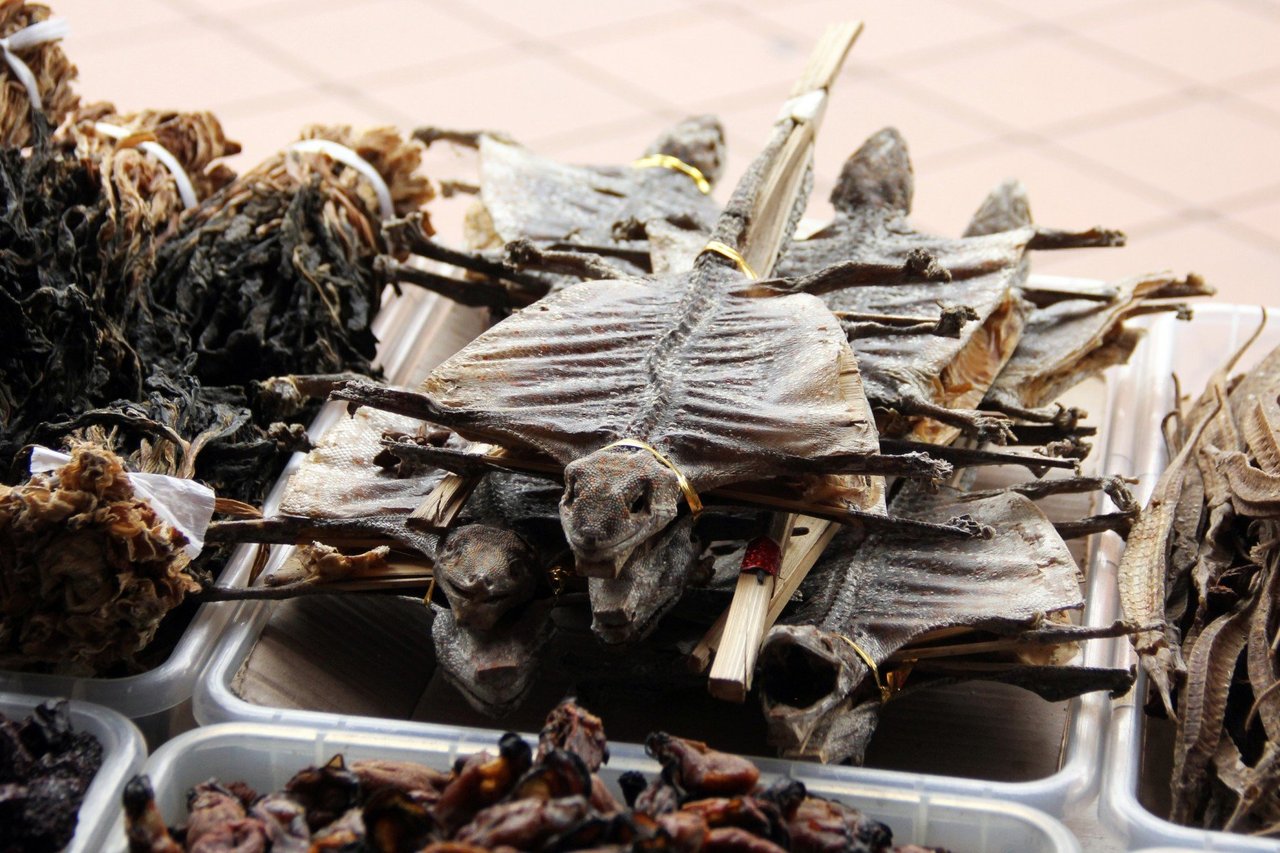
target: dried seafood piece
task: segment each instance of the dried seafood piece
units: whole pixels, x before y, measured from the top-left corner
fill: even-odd
[[[766,637],[760,658],[762,701],[772,741],[786,755],[812,757],[822,761],[859,760],[872,734],[880,702],[898,683],[891,657],[910,642],[945,628],[968,627],[1002,637],[1030,639],[1028,632],[1049,630],[1052,638],[1069,641],[1076,632],[1069,626],[1050,629],[1041,626],[1050,615],[1082,607],[1076,565],[1047,518],[1026,498],[1010,491],[967,501],[964,494],[946,488],[933,495],[908,487],[895,496],[890,509],[905,517],[939,517],[964,512],[993,533],[993,538],[944,543],[889,542],[875,535],[861,545],[854,536],[833,542],[811,577],[821,585],[807,612],[795,614],[793,623],[775,626]],[[1065,691],[1114,688],[1113,672],[1079,672],[1081,677],[1068,684],[1063,673],[1042,668],[1042,685],[1017,675],[1040,693],[1062,692],[1052,686],[1059,678]],[[1121,680],[1127,685],[1132,675],[1120,671]],[[993,677],[992,672],[973,673],[978,677]],[[1017,642],[1002,644],[1016,651]],[[873,673],[866,660],[878,665]],[[1016,670],[1016,662],[1001,665]]]
[[[200,585],[185,571],[190,560],[185,536],[157,515],[150,503],[137,497],[119,458],[106,449],[85,445],[74,448],[71,461],[57,471],[34,475],[26,484],[15,487],[0,486],[0,573],[5,593],[0,604],[0,665],[11,668],[44,667],[62,673],[92,674],[117,665],[131,666],[137,653],[151,641],[162,617]]]
[[[154,793],[149,777],[139,774],[128,781],[122,795],[126,833],[130,853],[182,853],[184,847],[175,841],[166,826],[155,802]]]
[[[291,778],[285,786],[285,791],[305,808],[307,824],[314,831],[340,817],[356,805],[360,795],[360,776],[347,768],[341,755],[337,755],[323,766],[304,769]]]
[[[26,87],[14,73],[7,62],[0,60],[0,146],[17,149],[37,142],[40,134],[58,125],[66,114],[76,108],[80,98],[71,88],[79,72],[66,56],[57,40],[48,40],[24,49],[15,49],[16,54],[32,73],[41,100],[41,110],[35,111]],[[34,24],[51,19],[50,7],[36,3],[26,3],[21,0],[1,0],[0,5],[0,38],[8,38]],[[36,121],[44,125],[37,130]]]
[[[70,842],[75,831],[80,804],[103,759],[103,746],[90,734],[72,730],[67,701],[49,701],[36,706],[31,715],[23,720],[10,719],[0,716],[0,849],[38,853],[61,850]]]
[[[833,853],[837,851],[875,851],[883,849],[891,843],[892,834],[888,827],[877,821],[871,820],[857,810],[835,801],[813,797],[805,797],[788,820],[787,827],[793,853]]]
[[[1026,251],[1040,247],[1115,245],[1124,239],[1118,233],[1096,229],[1077,233],[1049,231],[1035,227],[1029,217],[992,215],[1006,189],[999,189],[983,204],[965,237],[951,240],[918,233],[906,222],[913,196],[912,172],[905,142],[895,129],[887,128],[874,135],[847,160],[831,199],[837,213],[833,222],[809,238],[792,244],[779,266],[780,275],[816,277],[802,286],[819,293],[825,286],[820,270],[843,262],[880,269],[863,282],[828,295],[827,304],[856,318],[894,317],[915,318],[934,334],[903,335],[900,328],[885,328],[883,323],[850,323],[868,397],[877,408],[902,414],[901,423],[881,418],[884,432],[948,444],[961,429],[987,439],[1006,437],[1002,422],[974,410],[1014,350],[1030,307],[1018,294],[1027,274]],[[951,317],[964,325],[939,329]]]
[[[645,742],[646,752],[663,765],[666,779],[691,796],[733,796],[747,793],[754,788],[759,779],[759,770],[749,760],[712,749],[702,742],[684,739],[659,732],[649,735]]]
[[[499,753],[496,757],[487,752],[477,753],[464,761],[460,760],[453,780],[445,789],[433,812],[438,825],[450,835],[469,822],[481,810],[500,801],[532,765],[532,751],[528,744],[517,735],[509,733],[502,736],[498,744]]]
[[[573,699],[566,699],[549,713],[539,736],[536,759],[540,760],[554,749],[564,750],[580,756],[590,773],[594,773],[608,760],[609,754],[602,719],[576,704]]]

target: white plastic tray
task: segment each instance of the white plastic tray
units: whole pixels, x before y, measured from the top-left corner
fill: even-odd
[[[1257,306],[1196,305],[1192,322],[1179,322],[1168,316],[1151,320],[1149,338],[1126,376],[1112,420],[1112,434],[1127,436],[1110,457],[1111,467],[1138,475],[1137,496],[1145,503],[1167,461],[1159,422],[1174,406],[1173,373],[1177,373],[1185,395],[1198,396],[1211,375],[1257,327],[1262,313]],[[1279,851],[1280,842],[1180,826],[1152,814],[1137,797],[1142,785],[1167,785],[1167,779],[1143,779],[1144,721],[1139,697],[1145,695],[1145,682],[1141,677],[1133,692],[1114,703],[1098,812],[1104,826],[1120,835],[1131,849],[1158,846],[1220,851]],[[1270,309],[1268,327],[1237,366],[1237,371],[1248,369],[1280,343],[1280,312]],[[1119,664],[1136,660],[1127,641],[1112,647]],[[1110,549],[1106,559],[1114,565],[1120,549]]]
[[[829,783],[884,785],[938,794],[996,798],[1027,805],[1060,817],[1077,812],[1094,798],[1099,788],[1101,753],[1111,700],[1104,693],[1093,693],[1071,701],[1067,706],[1063,738],[1053,738],[1052,751],[1057,771],[1030,781],[999,781],[955,775],[810,764],[796,765],[801,778]],[[468,727],[270,706],[245,701],[236,690],[237,679],[253,653],[273,611],[273,602],[247,604],[224,636],[195,689],[194,712],[199,723],[244,722],[315,726],[454,739],[467,736]],[[1091,625],[1109,624],[1116,607],[1114,562],[1104,549],[1092,548],[1084,621]],[[1091,665],[1105,664],[1112,656],[1111,644],[1105,641],[1085,642],[1084,663]],[[1120,403],[1113,399],[1119,383],[1109,380],[1090,409],[1110,409]],[[1093,462],[1112,459],[1111,437],[1104,428],[1095,442]],[[966,710],[989,721],[1008,717],[1008,708],[986,707]],[[1111,420],[1105,410],[1091,411],[1090,422],[1103,426]],[[928,756],[933,748],[923,743],[915,752]],[[953,752],[972,749],[965,744],[952,744]],[[497,724],[480,720],[491,734]],[[405,643],[430,641],[426,638],[406,638]],[[1099,472],[1112,473],[1112,469],[1103,463]],[[431,342],[422,340],[419,345],[428,350]],[[1095,540],[1116,539],[1110,533]]]
[[[146,749],[141,733],[131,722],[119,713],[103,707],[73,700],[68,707],[74,730],[85,732],[96,738],[103,747],[103,762],[86,792],[79,811],[76,832],[65,853],[95,853],[105,847],[120,808],[120,793],[126,781],[141,768],[146,757]],[[30,716],[34,708],[49,698],[0,692],[0,713],[17,720]]]
[[[233,723],[201,728],[180,736],[158,750],[146,765],[166,821],[173,823],[185,818],[185,792],[193,785],[211,777],[245,781],[260,792],[278,788],[302,767],[323,763],[340,751],[350,760],[376,757],[419,761],[443,770],[448,768],[456,757],[494,746],[496,739],[477,732],[432,736],[410,737],[301,726],[275,726]],[[940,845],[960,853],[967,851],[990,853],[1027,853],[1080,851],[1077,841],[1060,822],[1036,810],[1020,805],[849,782],[803,779],[813,793],[843,800],[893,828],[895,842]],[[658,765],[631,746],[615,745],[601,777],[612,784],[623,771],[638,770],[651,777],[659,771]],[[787,764],[762,763],[765,774],[787,773]],[[122,849],[123,826],[117,829],[111,849]]]
[[[0,690],[52,697],[68,697],[107,706],[132,719],[154,746],[194,724],[189,705],[195,682],[237,609],[234,603],[203,604],[196,612],[168,658],[158,666],[140,674],[116,678],[61,676],[0,669]],[[384,305],[374,324],[375,335],[391,343],[380,348],[379,361],[389,372],[411,355],[438,297],[409,287],[402,296],[391,298],[389,289],[384,297]],[[218,581],[225,585],[242,585],[251,568],[253,551],[242,547],[233,554]],[[318,435],[314,425],[310,434]],[[328,416],[337,416],[336,408]]]

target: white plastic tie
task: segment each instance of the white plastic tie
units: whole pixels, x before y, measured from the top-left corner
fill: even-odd
[[[29,66],[14,53],[39,44],[63,38],[70,33],[70,25],[65,19],[51,18],[30,25],[7,36],[0,39],[0,52],[14,74],[26,89],[30,103],[34,109],[43,111],[43,103],[34,74]]]
[[[778,115],[776,121],[781,121],[789,119],[799,122],[815,123],[820,121],[825,110],[828,98],[828,92],[824,89],[816,89],[791,98],[784,102]]]
[[[127,475],[138,499],[145,501],[159,518],[182,534],[188,540],[183,549],[192,560],[202,551],[204,538],[213,516],[216,496],[213,490],[193,480],[159,474],[131,472]],[[60,469],[72,460],[69,455],[41,446],[35,446],[32,451],[29,468],[31,475]]]
[[[189,209],[196,206],[198,201],[194,188],[187,173],[175,156],[159,143],[147,140],[139,143],[135,146],[140,150],[155,157],[165,166],[174,179],[185,209]],[[119,140],[130,136],[134,133],[123,127],[98,121],[94,126],[95,130],[103,135]]]
[[[308,153],[321,153],[354,169],[367,179],[372,186],[378,201],[380,214],[383,219],[392,219],[395,213],[390,190],[380,173],[367,161],[352,149],[330,140],[320,139],[308,139],[293,143],[286,150]]]

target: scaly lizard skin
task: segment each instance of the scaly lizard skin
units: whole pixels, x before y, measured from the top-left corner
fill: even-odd
[[[1165,587],[1166,567],[1172,534],[1172,521],[1184,483],[1188,463],[1201,436],[1217,411],[1216,407],[1195,426],[1192,434],[1158,480],[1149,503],[1132,528],[1118,571],[1122,611],[1125,619],[1139,624],[1157,626],[1132,635],[1131,640],[1140,657],[1141,664],[1159,693],[1169,715],[1175,717],[1170,694],[1172,675],[1186,671],[1176,637],[1170,636],[1171,629],[1165,618]]]

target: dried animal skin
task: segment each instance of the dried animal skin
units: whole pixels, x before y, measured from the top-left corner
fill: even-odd
[[[438,665],[446,678],[476,710],[492,717],[500,717],[512,711],[523,702],[534,685],[554,629],[548,618],[547,602],[534,601],[488,631],[466,629],[458,624],[451,610],[434,605],[435,616],[432,626],[432,638]]]
[[[1174,310],[1180,306],[1155,300],[1213,295],[1214,290],[1195,274],[1179,278],[1167,272],[1130,278],[1110,285],[1113,294],[1103,301],[1088,299],[1065,299],[1032,311],[1017,347],[987,395],[988,405],[1018,413],[1044,406],[1066,390],[1109,367],[1126,362],[1141,336],[1141,331],[1123,326],[1125,319],[1154,310]]]
[[[15,487],[0,486],[0,550],[4,563],[0,570],[4,593],[0,600],[0,666],[8,668],[41,667],[68,674],[93,674],[118,664],[131,665],[136,654],[150,642],[162,617],[200,586],[185,571],[190,558],[185,552],[186,538],[156,515],[150,504],[137,498],[119,459],[108,450],[85,446],[74,448],[71,462],[54,472],[34,475],[26,484]]]
[[[76,108],[80,98],[71,87],[79,72],[65,55],[58,41],[47,41],[16,52],[33,74],[42,104],[41,121],[46,122],[46,128],[56,127],[67,113]],[[0,146],[19,148],[32,144],[39,132],[34,129],[35,118],[26,86],[13,74],[7,62],[0,61]],[[0,0],[0,38],[7,38],[33,24],[51,18],[50,7],[36,3],[26,3],[21,0]]]
[[[943,628],[966,626],[1011,636],[1039,624],[1048,614],[1079,608],[1082,603],[1075,563],[1048,520],[1027,498],[1009,492],[975,500],[946,489],[936,496],[909,489],[895,497],[890,510],[905,517],[935,517],[964,512],[995,531],[993,539],[946,543],[910,543],[872,538],[859,547],[856,539],[834,542],[813,572],[830,586],[824,615],[771,629],[760,656],[762,699],[772,741],[786,754],[836,761],[860,755],[874,728],[874,717],[850,713],[860,691],[874,691],[873,677],[854,644],[880,665],[913,639]]]
[[[874,135],[847,160],[831,199],[836,212],[833,222],[806,240],[792,244],[779,266],[781,275],[811,275],[832,264],[850,261],[883,268],[883,275],[825,297],[830,308],[860,316],[918,317],[922,322],[937,321],[944,307],[963,306],[973,318],[952,337],[925,334],[908,336],[889,330],[850,328],[868,396],[875,407],[900,412],[905,418],[896,424],[880,419],[890,435],[912,434],[915,439],[948,444],[962,428],[989,438],[1003,434],[999,420],[972,412],[1016,345],[1027,311],[1016,290],[1026,277],[1025,253],[1038,233],[1029,220],[1006,224],[1000,231],[952,240],[917,233],[906,221],[913,195],[912,173],[904,139],[890,127]]]

